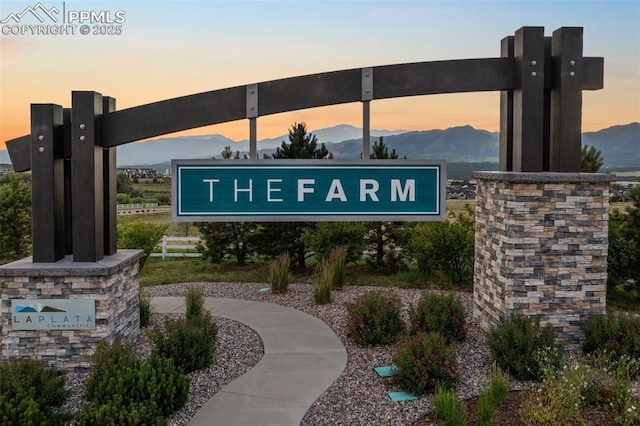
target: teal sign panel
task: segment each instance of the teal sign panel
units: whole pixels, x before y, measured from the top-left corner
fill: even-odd
[[[364,161],[311,160],[172,160],[173,219],[179,221],[372,221],[385,220],[410,221],[443,220],[445,216],[446,168],[444,161],[376,160]]]

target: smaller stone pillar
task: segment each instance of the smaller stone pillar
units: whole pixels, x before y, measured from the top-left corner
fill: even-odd
[[[539,316],[542,324],[551,324],[559,341],[568,344],[569,348],[576,348],[584,338],[581,326],[587,315],[605,314],[607,270],[609,185],[616,177],[608,174],[564,173],[475,172],[473,176],[477,181],[474,283],[474,319],[487,331],[502,319],[514,314],[523,314],[530,317]]]
[[[121,250],[114,254],[106,257],[98,262],[74,262],[71,255],[57,262],[45,263],[34,263],[30,257],[0,267],[0,280],[2,291],[0,310],[0,359],[27,358],[38,360],[45,364],[68,370],[81,370],[89,367],[88,358],[100,340],[107,340],[110,344],[116,339],[126,339],[132,342],[137,340],[139,333],[139,283],[138,278],[139,260],[144,252],[137,250]],[[13,323],[15,314],[12,310],[12,299],[28,306],[48,299],[65,301],[81,299],[95,301],[95,327],[90,329],[75,329],[58,318],[59,329],[39,330],[14,329]],[[33,320],[37,322],[40,315],[42,321],[48,321],[52,311],[46,310],[34,313]],[[70,313],[68,322],[72,325],[76,318]]]

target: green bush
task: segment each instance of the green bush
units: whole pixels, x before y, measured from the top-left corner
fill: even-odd
[[[454,341],[461,341],[465,339],[466,335],[464,307],[461,302],[452,295],[425,293],[416,307],[410,307],[409,314],[412,334],[422,332],[427,333],[436,332],[441,334],[448,342]]]
[[[138,402],[127,405],[123,405],[122,396],[116,395],[112,400],[104,404],[95,404],[85,403],[77,418],[76,423],[79,426],[92,426],[96,425],[107,426],[162,426],[166,424],[165,420],[155,402],[147,403]]]
[[[117,230],[117,245],[118,249],[140,249],[144,251],[144,255],[140,260],[138,269],[142,270],[148,257],[161,240],[168,226],[163,224],[156,224],[148,222],[143,222],[135,221],[130,218],[125,218],[119,220]],[[134,199],[132,202],[136,202]]]
[[[346,306],[349,315],[347,329],[347,334],[356,344],[363,345],[390,344],[396,342],[404,327],[401,316],[401,301],[396,297],[389,297],[376,293],[372,293],[362,296]]]
[[[284,252],[270,263],[269,268],[268,282],[269,282],[271,289],[271,293],[276,294],[282,294],[286,293],[288,289],[290,265],[291,260],[288,253]]]
[[[640,318],[636,317],[630,317],[622,315],[609,314],[607,315],[595,315],[588,318],[585,325],[585,340],[582,347],[583,353],[588,354],[603,350],[616,353],[618,355],[626,355],[636,358],[640,358]]]
[[[331,302],[331,290],[333,286],[334,278],[334,272],[332,267],[327,260],[326,260],[321,263],[319,270],[314,275],[312,279],[313,285],[314,301],[315,299],[316,304],[326,304]]]
[[[0,393],[0,426],[25,425],[40,425],[55,424],[52,422],[47,422],[47,414],[45,410],[41,408],[34,398],[35,388],[31,388],[28,392],[21,388],[14,394],[4,393]]]
[[[50,367],[45,367],[37,361],[29,359],[13,359],[5,363],[0,363],[0,395],[12,397],[15,396],[22,391],[24,395],[30,395],[38,406],[44,411],[53,408],[63,406],[69,395],[69,391],[65,390],[65,374],[60,370]]]
[[[466,408],[463,402],[459,398],[455,390],[445,388],[441,386],[437,386],[433,404],[433,411],[435,416],[441,421],[443,426],[466,426]]]
[[[218,328],[208,311],[197,317],[193,317],[189,320],[183,319],[165,322],[164,331],[157,331],[152,334],[155,349],[161,356],[173,359],[176,368],[185,373],[189,373],[209,366],[212,362]]]
[[[542,375],[539,363],[535,358],[536,353],[545,348],[551,348],[546,361],[550,366],[557,366],[561,364],[563,351],[561,346],[555,343],[554,333],[550,325],[541,328],[539,318],[534,321],[524,315],[518,314],[512,316],[505,320],[501,321],[499,325],[490,331],[488,337],[488,342],[494,361],[503,369],[507,370],[519,380],[540,380]]]
[[[418,334],[410,337],[400,344],[393,359],[397,368],[395,376],[399,383],[409,391],[416,394],[422,394],[435,389],[438,384],[446,388],[454,387],[458,377],[454,348],[447,345],[444,338],[435,332],[429,334]]]
[[[151,321],[152,311],[153,311],[151,303],[150,298],[141,294],[139,296],[140,327],[145,327],[149,325]]]
[[[173,360],[161,357],[155,352],[145,360],[136,359],[130,345],[116,342],[113,346],[100,342],[93,357],[93,368],[85,389],[88,402],[83,408],[80,418],[86,420],[86,424],[119,424],[120,412],[138,413],[145,418],[141,424],[147,422],[155,424],[148,420],[167,416],[184,405],[188,397],[189,385],[187,378],[175,368]],[[91,421],[111,414],[117,416],[98,423]],[[145,410],[140,409],[142,405],[146,406]]]
[[[205,306],[204,308],[205,299],[203,289],[200,287],[189,287],[185,296],[185,316],[187,321],[199,318],[203,316],[205,312]]]

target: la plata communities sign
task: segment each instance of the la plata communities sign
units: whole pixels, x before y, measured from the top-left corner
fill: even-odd
[[[172,160],[172,216],[175,221],[253,221],[257,222],[298,221],[376,221],[380,220],[413,221],[445,220],[446,166],[444,161],[383,160],[357,161],[324,160]]]
[[[12,299],[12,326],[13,330],[71,330],[96,329],[95,312],[95,299]]]

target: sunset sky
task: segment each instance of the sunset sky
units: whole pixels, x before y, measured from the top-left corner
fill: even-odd
[[[39,23],[33,15],[24,15],[18,24],[13,19],[2,25],[0,40],[0,150],[6,140],[28,134],[30,103],[53,103],[70,107],[72,90],[93,90],[116,98],[118,109],[216,89],[305,74],[396,63],[500,56],[500,40],[523,26],[544,26],[546,36],[561,26],[584,26],[584,55],[605,57],[605,89],[583,93],[583,131],[597,130],[614,125],[640,121],[640,1],[628,1],[517,1],[376,1],[308,0],[148,1],[55,1],[41,0],[46,10],[71,11],[108,12],[109,18],[122,17],[121,35],[74,34],[50,35],[11,34],[20,26]],[[384,129],[428,130],[466,124],[497,132],[499,119],[499,93],[479,93],[427,96],[372,102],[371,128]],[[311,130],[346,123],[361,127],[361,105],[357,103],[258,118],[258,139],[283,135],[294,121],[305,121]],[[248,120],[191,130],[182,134],[222,134],[235,140],[248,139]],[[1,1],[0,21],[37,5],[38,1]]]

